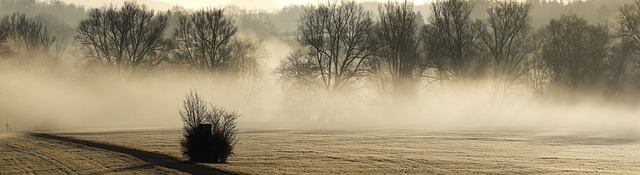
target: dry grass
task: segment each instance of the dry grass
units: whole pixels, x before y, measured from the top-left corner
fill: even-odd
[[[181,172],[155,166],[129,155],[116,153],[84,146],[46,139],[33,137],[23,134],[16,134],[0,133],[0,174],[112,174],[178,174]]]
[[[475,174],[479,173],[502,174],[540,174],[544,173],[557,174],[633,174],[640,173],[640,143],[635,139],[573,134],[517,132],[457,131],[442,131],[371,129],[365,130],[341,128],[335,129],[246,129],[241,129],[236,154],[230,158],[228,164],[205,164],[225,171],[246,174],[397,174],[401,173],[418,174],[432,173],[445,174]],[[182,133],[178,130],[160,130],[154,131],[91,133],[68,133],[64,135],[76,138],[112,144],[170,155],[184,160],[180,152],[179,141]]]

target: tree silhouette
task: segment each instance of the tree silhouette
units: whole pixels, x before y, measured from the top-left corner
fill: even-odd
[[[3,30],[3,36],[0,36],[0,41],[4,41],[2,54],[0,56],[8,58],[14,62],[27,64],[38,60],[43,61],[48,64],[53,63],[57,63],[57,61],[50,51],[51,46],[57,39],[51,35],[47,27],[36,21],[27,17],[23,14],[15,13],[10,16],[4,17],[0,25]]]
[[[624,91],[625,82],[628,78],[629,74],[628,70],[632,70],[633,66],[638,64],[633,64],[634,59],[637,59],[637,55],[633,55],[635,51],[633,42],[629,36],[624,35],[617,38],[617,42],[611,47],[612,53],[610,57],[608,71],[609,78],[607,90],[608,94],[615,97],[615,95],[622,95],[619,93]]]
[[[81,21],[77,29],[78,34],[74,37],[74,43],[80,50],[80,56],[86,58],[90,63],[108,66],[119,71],[148,71],[156,67],[167,58],[167,42],[163,37],[163,33],[167,25],[167,17],[162,14],[156,14],[151,10],[144,6],[138,5],[132,2],[126,2],[120,9],[113,6],[90,10],[87,19]]]
[[[5,42],[10,33],[10,26],[5,24],[4,20],[0,22],[0,55],[4,55],[8,53],[9,51],[9,49]]]
[[[432,15],[428,19],[428,24],[424,26],[421,32],[421,36],[424,48],[429,65],[436,69],[435,78],[440,79],[449,79],[453,77],[462,78],[474,77],[480,75],[480,70],[483,60],[479,59],[477,47],[479,43],[479,28],[482,26],[480,21],[473,21],[470,14],[473,8],[468,1],[462,0],[448,0],[446,1],[439,1],[434,3],[431,8]]]
[[[621,34],[629,38],[635,50],[640,50],[640,1],[636,1],[632,4],[626,4],[620,8],[620,14],[618,18],[618,24],[619,22],[618,30]]]
[[[326,94],[326,101],[324,109],[318,119],[319,121],[334,120],[333,106],[337,97],[359,81],[373,72],[371,65],[373,54],[378,48],[374,31],[374,23],[369,12],[364,10],[362,6],[353,2],[345,2],[341,3],[332,3],[320,5],[306,10],[301,17],[298,29],[299,36],[298,41],[301,47],[302,56],[307,62],[312,64],[318,76],[313,78],[320,83],[320,87]],[[281,71],[285,73],[294,71]],[[290,68],[288,65],[282,68]],[[291,77],[288,74],[283,77]]]
[[[543,30],[541,54],[542,59],[551,73],[551,84],[574,91],[582,89],[593,89],[602,78],[606,70],[610,44],[610,39],[607,26],[601,26],[591,25],[584,19],[574,14],[562,16],[560,19],[553,19]]]
[[[174,33],[174,40],[176,47],[176,55],[174,59],[179,63],[187,64],[191,67],[204,71],[215,73],[222,73],[236,75],[247,75],[253,73],[257,67],[257,60],[258,56],[256,54],[257,46],[253,43],[249,41],[240,39],[236,37],[237,29],[233,20],[221,9],[215,10],[201,10],[189,15],[179,17],[178,21],[178,25]]]
[[[480,33],[482,44],[486,49],[489,57],[491,78],[497,81],[494,86],[494,96],[498,95],[499,91],[506,92],[509,87],[517,83],[525,75],[530,71],[529,67],[528,60],[537,48],[531,34],[532,29],[530,25],[531,18],[529,14],[531,10],[530,4],[526,4],[514,1],[499,2],[494,6],[487,9],[488,16]]]
[[[386,90],[390,92],[395,104],[397,104],[401,101],[415,97],[417,94],[417,83],[426,68],[426,64],[421,58],[419,54],[419,27],[421,27],[422,19],[413,9],[413,4],[406,1],[403,3],[386,3],[384,7],[379,9],[379,21],[377,24],[376,34],[380,43],[384,43],[377,52],[379,70],[384,78],[386,73],[390,78],[390,89]]]
[[[617,29],[619,33],[624,39],[625,44],[629,44],[632,50],[636,52],[640,51],[640,0],[636,0],[634,3],[628,4],[623,5],[620,9],[620,13],[618,17],[618,27]],[[640,65],[640,61],[636,64]]]
[[[310,121],[314,119],[318,113],[317,102],[308,99],[312,99],[317,98],[317,87],[321,85],[317,80],[320,78],[318,67],[310,57],[306,56],[301,50],[297,50],[286,57],[286,59],[281,61],[281,62],[274,72],[279,76],[279,82],[286,91],[284,95],[283,106],[287,111],[289,115],[293,116],[302,121]]]

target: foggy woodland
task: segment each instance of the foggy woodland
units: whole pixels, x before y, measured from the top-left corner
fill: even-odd
[[[88,8],[59,1],[13,0],[0,0],[0,119],[15,123],[14,128],[78,126],[170,126],[179,123],[177,110],[185,94],[195,89],[213,103],[241,113],[240,123],[265,121],[338,123],[343,122],[420,123],[427,127],[470,124],[505,127],[602,127],[603,122],[613,128],[637,125],[640,94],[640,1],[626,0],[593,0],[570,2],[549,1],[445,0],[427,4],[414,4],[410,1],[381,3],[370,2],[330,1],[315,5],[291,5],[276,11],[246,10],[235,6],[188,9],[177,6],[167,10],[155,10],[135,2],[107,5],[97,8]]]

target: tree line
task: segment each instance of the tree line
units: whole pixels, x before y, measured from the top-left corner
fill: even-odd
[[[622,92],[622,87],[632,85],[637,89],[637,77],[628,77],[638,73],[636,53],[640,22],[640,1],[622,6],[615,25],[593,24],[575,14],[565,14],[537,29],[531,26],[531,4],[512,1],[498,1],[486,9],[486,18],[472,19],[473,5],[471,1],[459,0],[433,2],[428,16],[423,20],[421,15],[414,10],[414,5],[408,2],[399,3],[391,2],[379,7],[378,16],[374,16],[360,4],[353,2],[328,3],[306,8],[300,18],[297,42],[300,46],[281,63],[277,70],[284,83],[294,91],[302,86],[319,89],[320,97],[325,101],[317,120],[333,120],[334,114],[324,114],[338,108],[336,99],[351,91],[371,82],[377,82],[382,92],[390,97],[391,104],[397,104],[415,97],[422,85],[434,83],[453,83],[486,80],[492,80],[492,96],[499,96],[513,87],[530,87],[534,93],[567,93],[573,95],[582,92],[605,92],[607,96]]]
[[[177,25],[168,38],[164,36],[168,25],[168,14],[157,13],[143,6],[128,1],[121,7],[112,6],[89,10],[87,19],[81,21],[77,29],[77,34],[74,38],[74,45],[81,50],[81,55],[92,64],[101,65],[119,70],[149,71],[161,65],[161,63],[166,63],[212,73],[229,73],[240,74],[255,67],[257,58],[250,53],[256,48],[255,44],[237,36],[237,28],[232,20],[223,9],[211,9],[185,13],[172,13],[172,17],[177,19]]]
[[[161,67],[174,67],[190,69],[218,74],[230,74],[241,75],[252,73],[257,69],[257,57],[258,43],[246,38],[242,38],[237,35],[238,28],[232,15],[224,9],[208,9],[193,11],[177,8],[164,12],[154,10],[133,2],[126,2],[121,6],[110,5],[99,8],[88,9],[84,18],[78,21],[77,25],[69,25],[63,22],[64,29],[57,29],[58,26],[47,24],[43,15],[30,16],[20,12],[16,12],[4,17],[0,26],[0,56],[6,60],[11,61],[25,62],[35,58],[32,53],[42,53],[57,56],[42,58],[46,60],[54,60],[59,59],[59,54],[69,45],[74,46],[70,51],[73,55],[82,59],[82,65],[91,68],[100,68],[118,72],[148,72]],[[19,1],[4,0],[2,6],[12,5],[37,6],[35,1],[23,2]],[[54,48],[55,42],[62,40],[66,42],[59,44],[61,48]],[[61,30],[72,31],[73,35],[60,34]]]
[[[410,2],[391,2],[378,6],[377,13],[366,9],[363,4],[350,1],[333,2],[301,7],[295,34],[296,49],[283,59],[274,72],[287,92],[287,102],[305,118],[323,121],[335,120],[339,100],[363,87],[374,88],[393,105],[400,105],[417,97],[423,87],[436,84],[493,80],[492,95],[499,96],[514,87],[527,87],[537,94],[554,93],[601,92],[612,97],[632,87],[637,89],[639,82],[637,52],[640,48],[640,0],[619,7],[615,24],[593,23],[571,12],[551,20],[539,27],[534,26],[531,14],[535,6],[530,2],[496,1],[481,9],[477,1],[447,0],[430,4],[425,16]],[[84,65],[93,68],[101,68],[119,72],[137,72],[148,73],[154,70],[169,67],[240,77],[255,75],[259,66],[260,35],[275,35],[278,29],[262,14],[238,13],[239,9],[207,9],[188,11],[177,7],[165,12],[156,11],[132,2],[127,2],[120,7],[113,5],[89,9],[76,25],[65,25],[75,29],[72,39],[67,42],[59,31],[70,30],[62,26],[52,31],[53,24],[45,24],[46,16],[29,16],[18,12],[5,16],[0,24],[0,57],[6,60],[28,64],[36,59],[55,64],[66,47],[64,43],[71,43],[75,56],[82,58]],[[239,28],[256,28],[254,38],[242,37],[238,34]],[[480,10],[484,10],[482,18],[473,17]],[[2,0],[3,4],[20,1]],[[26,5],[34,6],[35,1],[28,1]],[[66,8],[77,8],[58,4]],[[312,96],[320,99],[308,100]]]

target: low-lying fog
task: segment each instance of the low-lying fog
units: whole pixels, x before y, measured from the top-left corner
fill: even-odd
[[[223,106],[227,109],[237,111],[242,115],[239,122],[240,128],[245,124],[251,125],[268,127],[283,124],[290,126],[298,124],[309,125],[356,125],[360,127],[383,127],[411,129],[461,129],[565,131],[584,131],[607,134],[611,133],[632,137],[637,136],[640,131],[640,122],[638,106],[634,104],[608,102],[599,98],[590,98],[585,95],[581,100],[562,100],[562,98],[537,97],[526,91],[511,90],[504,98],[491,98],[488,87],[480,83],[466,83],[462,85],[433,85],[422,90],[417,100],[394,109],[378,102],[376,93],[360,93],[348,97],[347,103],[337,104],[346,106],[339,111],[336,121],[328,123],[295,120],[296,116],[287,113],[289,109],[283,108],[283,94],[272,73],[268,69],[252,90],[231,81],[183,72],[161,72],[156,75],[134,76],[84,71],[56,71],[52,73],[35,69],[15,68],[7,68],[0,71],[0,120],[9,122],[15,130],[65,130],[93,128],[130,128],[151,127],[178,128],[182,125],[178,113],[185,95],[191,90],[195,90],[213,104]],[[312,105],[316,104],[313,99],[307,99]]]
[[[634,96],[624,100],[613,100],[605,98],[602,92],[594,93],[553,93],[538,95],[525,85],[516,85],[504,92],[492,90],[494,81],[450,81],[438,82],[422,87],[415,99],[392,103],[377,90],[366,86],[356,88],[351,92],[340,95],[340,101],[334,104],[335,121],[327,122],[314,121],[323,110],[322,92],[288,92],[293,88],[284,88],[275,72],[281,61],[301,47],[299,42],[294,41],[302,20],[299,20],[302,13],[319,6],[293,7],[295,13],[284,15],[294,17],[271,21],[267,14],[228,10],[230,15],[236,13],[240,36],[259,44],[258,48],[260,72],[254,79],[244,80],[168,68],[160,68],[146,74],[112,73],[79,66],[80,58],[74,56],[78,50],[72,41],[73,35],[68,35],[69,46],[62,57],[62,62],[54,68],[42,68],[36,65],[14,65],[0,60],[0,124],[10,123],[13,129],[21,131],[38,130],[68,130],[94,128],[182,128],[182,123],[178,111],[182,109],[183,98],[191,91],[196,91],[209,102],[240,114],[239,128],[250,126],[258,127],[300,126],[300,127],[337,125],[364,128],[387,128],[448,130],[452,129],[512,131],[516,130],[539,131],[570,131],[620,135],[640,138],[640,103]],[[539,20],[531,29],[547,26],[549,19],[555,19],[561,15],[547,16],[553,4],[547,3],[536,6],[532,19]],[[551,22],[584,22],[585,27],[595,23],[593,19],[589,24],[574,14]],[[429,11],[433,5],[417,5],[425,10],[424,19],[434,21],[433,12]],[[625,44],[616,40],[617,48],[601,47],[618,51],[626,49]],[[169,19],[173,28],[165,33],[175,33],[177,19]],[[631,67],[632,61],[616,63],[621,68]],[[289,23],[289,30],[278,33],[276,29]],[[574,7],[556,4],[560,8],[571,12]],[[605,20],[618,18],[613,11]],[[272,23],[260,27],[260,19]],[[378,9],[394,7],[390,4],[386,6],[379,4]],[[603,61],[611,62],[610,58],[608,51]],[[264,30],[274,30],[268,35],[259,32]],[[75,27],[64,28],[74,34]],[[78,12],[86,13],[84,8],[76,8]],[[39,8],[46,9],[47,3],[42,3]],[[88,20],[86,15],[75,21]],[[378,16],[373,16],[372,21],[379,21]],[[421,21],[419,25],[434,24]],[[530,10],[528,4],[521,9]],[[454,1],[471,6],[464,1]],[[575,62],[574,67],[584,66]],[[483,12],[487,8],[477,8]],[[532,41],[522,39],[523,43]],[[618,70],[611,64],[612,70]],[[486,1],[489,5],[495,2]],[[484,19],[487,15],[479,15]]]

